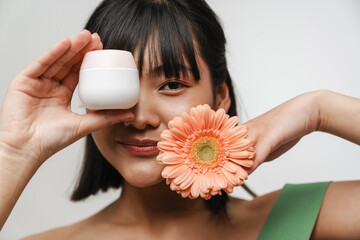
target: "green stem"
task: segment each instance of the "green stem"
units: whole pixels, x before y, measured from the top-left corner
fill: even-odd
[[[258,197],[256,196],[258,195],[254,192],[244,183],[242,186],[246,191],[247,192],[254,198]]]

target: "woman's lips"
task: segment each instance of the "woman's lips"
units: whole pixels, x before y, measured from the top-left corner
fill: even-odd
[[[159,153],[159,148],[158,150],[157,145],[145,146],[130,145],[122,143],[123,142],[117,142],[119,143],[129,152],[134,155],[139,156],[151,156]]]

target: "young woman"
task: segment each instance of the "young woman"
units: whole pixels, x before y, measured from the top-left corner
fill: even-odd
[[[225,36],[216,16],[204,1],[176,0],[172,1],[140,0],[106,0],[99,5],[90,18],[84,30],[71,40],[64,38],[29,64],[10,84],[0,112],[0,227],[4,224],[21,193],[38,168],[53,154],[81,138],[86,136],[86,152],[83,167],[78,184],[72,196],[72,200],[79,200],[111,187],[122,187],[121,197],[96,214],[75,224],[54,229],[25,239],[226,239],[234,238],[255,239],[261,235],[264,239],[279,239],[266,234],[264,230],[278,228],[290,239],[303,230],[293,233],[288,232],[287,220],[271,228],[275,209],[288,203],[280,200],[280,190],[248,201],[231,197],[224,192],[208,200],[183,198],[168,187],[161,175],[164,166],[156,162],[156,155],[142,156],[128,150],[130,145],[155,145],[160,139],[160,133],[167,128],[170,120],[193,107],[203,103],[215,110],[222,108],[231,116],[237,115],[235,97],[225,58]],[[296,144],[301,137],[314,131],[325,131],[360,145],[360,128],[356,127],[360,120],[360,100],[355,98],[328,91],[315,91],[302,94],[243,124],[249,128],[249,135],[255,142],[256,156],[253,167],[245,170],[250,174],[263,162],[273,160]],[[138,103],[128,110],[87,111],[87,115],[81,116],[71,112],[70,105],[73,92],[78,82],[79,67],[85,52],[103,49],[123,49],[133,52],[139,70],[141,91]],[[309,225],[306,218],[296,226],[308,225],[312,239],[360,239],[360,210],[356,207],[360,201],[360,181],[332,182],[323,191],[318,208],[312,212],[314,221]],[[309,205],[315,197],[317,190],[308,195]],[[286,214],[296,205],[290,205],[290,210],[280,216],[286,218]],[[310,208],[305,204],[304,209]]]

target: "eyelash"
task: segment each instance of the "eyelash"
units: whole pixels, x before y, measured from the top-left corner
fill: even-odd
[[[168,82],[161,87],[160,89],[161,89],[165,86],[169,84],[175,84],[173,83],[183,86],[183,88],[189,87],[179,82],[171,81],[172,82]],[[179,89],[168,89],[171,91],[176,91]]]

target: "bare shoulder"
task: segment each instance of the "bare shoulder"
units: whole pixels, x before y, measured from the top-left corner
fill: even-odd
[[[240,234],[241,238],[251,239],[255,239],[260,232],[272,208],[276,201],[281,190],[277,190],[255,198],[249,201],[240,199],[238,198],[230,197],[229,206],[229,216],[232,220],[232,221],[236,226],[236,231]],[[245,233],[249,234],[245,237],[244,235]]]
[[[275,203],[278,197],[281,190],[281,189],[274,191],[257,197],[250,201],[249,200],[249,205],[250,209],[256,210],[257,209],[261,209],[265,211],[270,211]]]
[[[247,208],[249,212],[253,216],[253,221],[258,221],[262,228],[263,224],[264,224],[266,219],[271,211],[278,197],[281,190],[277,190],[257,197],[247,203]]]
[[[67,239],[77,239],[75,238],[76,234],[76,224],[73,225],[65,226],[54,228],[44,232],[34,234],[21,239],[22,240],[41,240],[50,239],[54,240]]]
[[[65,240],[85,240],[106,239],[110,240],[115,239],[123,239],[124,235],[129,234],[125,236],[131,236],[127,231],[126,233],[126,228],[122,228],[121,226],[116,226],[115,230],[111,224],[98,222],[92,218],[88,218],[80,222],[70,225],[56,228],[40,233],[32,235],[25,237],[20,240]]]
[[[330,183],[326,192],[324,198],[313,232],[312,239],[360,239],[360,210],[359,206],[360,198],[360,180],[355,181],[343,181]]]
[[[92,228],[87,227],[90,226],[93,220],[94,216],[90,217],[82,220],[69,225],[63,226],[58,227],[47,230],[47,231],[34,234],[21,239],[22,240],[43,240],[47,239],[56,240],[64,240],[62,239],[72,240],[85,239],[80,237],[83,234],[90,229],[94,229]],[[86,238],[89,239],[91,238]]]
[[[99,238],[99,234],[108,233],[109,231],[108,225],[102,223],[99,219],[101,220],[104,213],[109,208],[110,205],[101,210],[93,215],[89,216],[89,217],[69,225],[54,228],[47,231],[28,236],[20,240],[49,240],[47,239],[56,240],[76,240],[85,239],[89,240],[96,239],[102,239],[104,238]],[[103,239],[111,239],[107,237]]]

